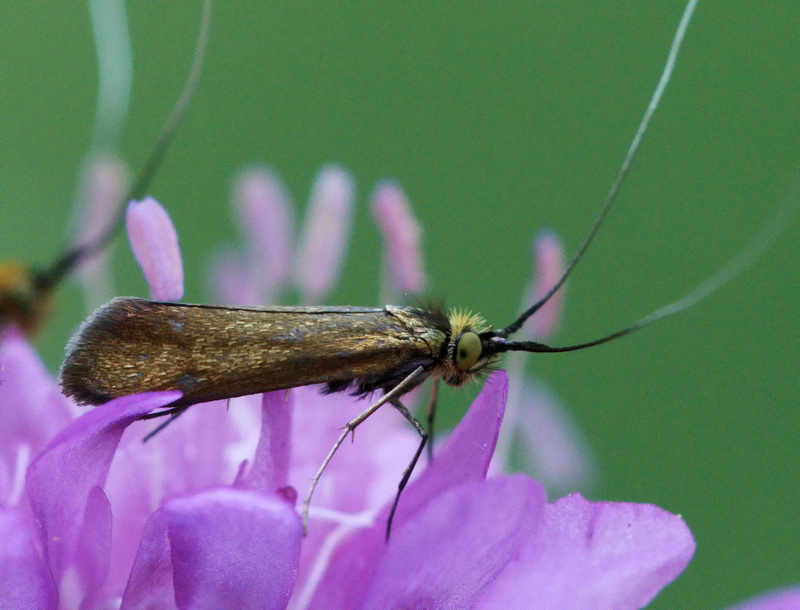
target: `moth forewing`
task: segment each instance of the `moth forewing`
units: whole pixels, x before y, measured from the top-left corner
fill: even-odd
[[[236,308],[158,302],[121,296],[100,308],[82,325],[68,347],[61,373],[63,392],[84,404],[98,405],[113,398],[149,390],[180,390],[184,396],[171,407],[325,382],[333,392],[351,387],[357,395],[393,387],[419,366],[431,372],[438,364],[448,337],[448,318],[430,311],[404,307],[365,308],[343,307],[302,307]]]

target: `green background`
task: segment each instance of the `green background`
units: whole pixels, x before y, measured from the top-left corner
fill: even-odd
[[[376,304],[380,247],[366,201],[376,181],[392,176],[404,186],[425,229],[424,244],[431,291],[503,325],[513,319],[530,272],[530,238],[543,226],[558,231],[570,253],[579,245],[606,194],[653,88],[682,9],[678,2],[501,3],[302,3],[220,2],[215,9],[207,66],[196,99],[151,191],[168,208],[181,236],[190,301],[209,299],[204,283],[209,250],[237,236],[228,205],[231,179],[243,165],[266,162],[283,176],[300,216],[311,182],[322,163],[337,162],[351,170],[358,186],[358,213],[347,265],[331,304]],[[654,503],[684,516],[697,539],[698,550],[687,571],[656,600],[655,607],[718,606],[800,580],[800,437],[798,223],[794,223],[767,255],[734,283],[695,308],[624,340],[584,352],[531,358],[531,367],[558,392],[582,426],[599,457],[602,479],[595,498]],[[775,207],[798,195],[800,159],[800,5],[787,2],[710,2],[700,5],[672,83],[614,213],[570,283],[559,343],[584,341],[625,325],[693,288],[739,250]],[[80,3],[7,3],[0,26],[0,206],[0,256],[47,262],[66,234],[78,169],[89,144],[96,91],[96,68],[88,10]],[[140,166],[184,80],[200,14],[196,3],[142,3],[129,7],[136,80],[121,153],[132,168]],[[83,315],[79,290],[72,284],[60,293],[59,309],[36,344],[54,370],[71,330]],[[119,293],[145,295],[145,287],[124,243],[118,243],[116,261]],[[441,400],[457,417],[468,398],[448,389]]]

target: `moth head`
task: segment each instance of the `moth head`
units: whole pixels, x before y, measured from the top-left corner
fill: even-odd
[[[448,318],[450,330],[445,356],[440,367],[440,375],[444,381],[450,385],[458,386],[462,385],[472,378],[475,374],[488,369],[499,360],[499,356],[489,348],[488,339],[491,334],[491,330],[480,316],[467,311],[452,309],[449,314]]]

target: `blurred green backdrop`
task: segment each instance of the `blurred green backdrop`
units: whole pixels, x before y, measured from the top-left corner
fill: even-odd
[[[300,216],[312,180],[322,163],[337,162],[351,170],[358,185],[359,209],[345,273],[331,304],[376,304],[380,248],[366,202],[375,181],[392,176],[405,188],[425,229],[424,243],[431,290],[502,325],[513,319],[530,273],[530,239],[542,226],[555,229],[572,253],[583,238],[613,179],[663,64],[682,6],[678,3],[462,3],[291,3],[219,3],[215,8],[207,66],[196,98],[151,192],[168,208],[180,233],[187,275],[187,301],[206,300],[205,271],[210,249],[237,237],[228,205],[231,179],[244,164],[268,163],[284,178]],[[796,222],[762,260],[733,284],[689,311],[627,339],[585,352],[534,358],[535,372],[555,388],[579,421],[599,457],[602,477],[596,498],[654,503],[684,516],[697,539],[698,551],[685,574],[656,600],[655,607],[705,607],[725,605],[765,590],[800,581],[800,464],[798,275],[800,226]],[[686,292],[739,250],[774,207],[798,194],[800,159],[800,6],[794,1],[701,3],[671,85],[615,211],[569,286],[560,344],[585,340],[621,327]],[[65,236],[79,168],[90,141],[96,91],[96,67],[88,9],[80,3],[7,3],[0,24],[0,198],[2,209],[0,256],[48,262]],[[199,18],[199,3],[138,3],[128,8],[134,56],[134,90],[121,153],[132,168],[139,168],[185,78]],[[74,284],[61,292],[58,312],[36,344],[55,370],[70,332],[85,313]],[[145,295],[145,287],[123,240],[118,240],[116,262],[119,293]],[[442,403],[457,418],[469,398],[447,390]]]

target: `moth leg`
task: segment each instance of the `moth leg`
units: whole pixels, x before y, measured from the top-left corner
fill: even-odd
[[[407,483],[428,440],[429,434],[422,425],[399,400],[395,398],[390,401],[393,406],[415,427],[421,438],[420,443],[411,461],[405,471],[398,485],[398,489],[388,516],[386,527],[386,541],[388,542],[390,535],[392,523],[401,494]]]
[[[303,532],[307,535],[309,509],[312,496],[320,478],[333,456],[347,437],[364,421],[386,403],[395,399],[419,383],[425,372],[423,367],[419,366],[413,371],[396,386],[363,412],[344,426],[341,433],[312,479],[311,485],[304,501],[302,512]]]
[[[427,455],[429,463],[433,460],[434,434],[434,422],[438,400],[438,395],[439,379],[438,377],[433,380],[427,411],[427,431],[429,439],[427,446]]]
[[[175,407],[172,408],[143,416],[139,419],[145,420],[168,416],[166,420],[161,423],[144,437],[142,442],[147,442],[178,418],[181,414],[185,412],[191,405]]]

